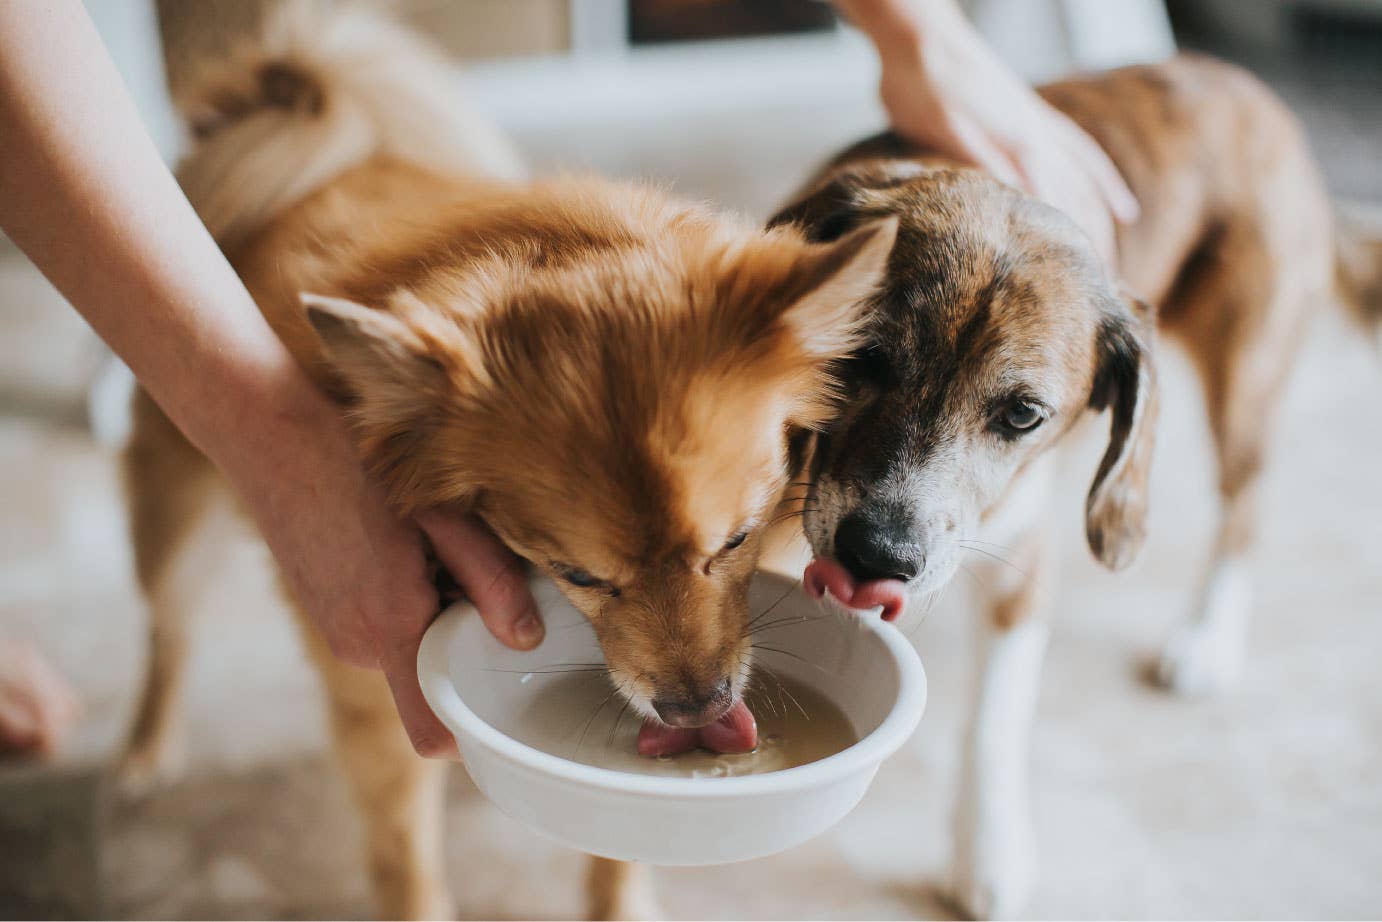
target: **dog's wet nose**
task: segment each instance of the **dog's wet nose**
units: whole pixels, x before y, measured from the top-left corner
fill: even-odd
[[[895,517],[878,518],[857,514],[845,518],[838,526],[835,538],[835,555],[841,564],[860,582],[884,579],[912,580],[920,573],[924,565],[924,553],[919,543],[915,541],[906,524]]]
[[[692,728],[704,727],[724,715],[734,702],[729,678],[723,678],[711,687],[697,691],[691,691],[675,696],[663,696],[655,698],[652,703],[659,718],[666,724],[673,727]]]

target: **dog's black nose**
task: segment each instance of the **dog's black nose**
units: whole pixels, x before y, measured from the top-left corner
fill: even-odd
[[[879,517],[855,514],[845,518],[839,525],[835,537],[835,554],[840,563],[858,580],[896,579],[907,581],[916,577],[922,570],[924,563],[924,553],[905,522],[895,516]]]
[[[723,715],[733,702],[733,698],[729,678],[723,678],[710,688],[682,694],[655,698],[652,703],[659,718],[668,725],[674,727],[694,728],[708,725]]]

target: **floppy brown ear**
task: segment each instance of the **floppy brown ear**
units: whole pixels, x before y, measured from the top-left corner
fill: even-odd
[[[1154,354],[1154,310],[1143,302],[1129,299],[1103,320],[1096,344],[1098,362],[1090,403],[1091,409],[1111,411],[1110,442],[1097,471],[1086,502],[1086,528],[1088,543],[1097,560],[1113,571],[1132,563],[1144,543],[1150,469],[1158,411],[1158,393]]]

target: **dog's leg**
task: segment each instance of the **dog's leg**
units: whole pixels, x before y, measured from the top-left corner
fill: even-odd
[[[1007,918],[1019,911],[1031,890],[1035,871],[1034,841],[1028,799],[1028,737],[1038,694],[1041,668],[1049,632],[1042,614],[1049,581],[1044,542],[1032,538],[1020,546],[1011,571],[988,567],[993,587],[991,605],[979,623],[973,707],[964,745],[958,802],[954,820],[955,845],[953,895],[965,912],[975,919]]]
[[[217,485],[212,465],[191,445],[143,391],[136,393],[132,409],[133,429],[123,459],[137,579],[148,605],[149,656],[134,723],[117,771],[118,784],[128,792],[138,793],[179,773],[183,755],[176,717],[187,653],[187,615],[205,573],[198,573],[190,554],[198,525],[204,520]]]
[[[1252,579],[1249,555],[1255,528],[1255,490],[1249,486],[1242,486],[1224,494],[1224,515],[1214,554],[1193,614],[1176,628],[1163,650],[1158,667],[1158,678],[1165,687],[1187,696],[1215,694],[1231,688],[1241,676],[1245,658],[1247,630],[1252,602]]]
[[[587,876],[588,894],[588,917],[593,920],[651,920],[661,918],[662,913],[654,891],[651,869],[644,865],[592,856]]]
[[[1184,695],[1205,695],[1228,689],[1238,680],[1244,665],[1247,629],[1252,605],[1251,557],[1255,540],[1258,484],[1281,393],[1300,341],[1303,324],[1312,304],[1323,303],[1327,290],[1311,283],[1308,271],[1292,272],[1299,261],[1288,252],[1272,252],[1254,231],[1227,235],[1205,264],[1216,267],[1168,308],[1186,318],[1174,329],[1199,371],[1216,452],[1222,517],[1213,557],[1193,613],[1174,633],[1161,655],[1157,678],[1167,687]],[[1299,262],[1309,261],[1303,250]]]
[[[378,912],[385,919],[433,919],[449,917],[454,910],[444,871],[445,762],[425,759],[415,753],[400,721],[386,682],[380,673],[346,665],[335,658],[315,630],[299,615],[306,645],[322,677],[328,701],[330,721],[336,747],[364,820],[367,856]]]

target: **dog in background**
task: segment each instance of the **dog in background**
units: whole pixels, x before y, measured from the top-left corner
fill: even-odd
[[[1277,403],[1310,315],[1341,298],[1370,324],[1382,317],[1382,245],[1338,224],[1297,120],[1268,89],[1240,69],[1202,57],[1182,56],[1160,65],[1130,68],[1048,84],[1040,94],[1102,143],[1142,203],[1142,218],[1119,232],[1117,282],[1081,232],[1063,215],[983,174],[931,155],[888,133],[860,143],[840,154],[770,225],[799,227],[813,241],[829,243],[885,216],[901,221],[867,346],[845,363],[846,411],[812,446],[803,524],[815,557],[806,578],[816,591],[896,609],[903,596],[933,593],[951,580],[966,547],[1012,560],[980,567],[989,596],[955,824],[955,896],[973,917],[1004,917],[1019,910],[1032,883],[1034,850],[1026,792],[1026,745],[1047,638],[1046,601],[1050,594],[1045,502],[1061,439],[1089,411],[1108,411],[1112,430],[1085,505],[1088,542],[1096,558],[1114,570],[1129,564],[1144,541],[1148,475],[1158,411],[1155,341],[1159,332],[1185,347],[1201,378],[1217,455],[1223,518],[1198,605],[1164,650],[1158,671],[1163,684],[1183,694],[1207,694],[1230,686],[1241,669],[1251,597],[1257,487]]]
[[[897,222],[885,220],[828,243],[808,243],[795,228],[764,232],[642,186],[583,179],[521,183],[517,163],[493,128],[456,107],[451,69],[414,37],[366,9],[339,9],[322,18],[312,6],[289,4],[257,40],[206,71],[181,101],[198,141],[178,173],[184,189],[293,356],[353,415],[363,456],[402,514],[435,507],[477,513],[514,550],[558,582],[595,628],[615,686],[643,717],[698,728],[739,707],[749,668],[747,590],[766,525],[788,481],[790,434],[821,425],[834,405],[828,366],[857,346],[860,306],[880,281]],[[443,766],[414,755],[381,676],[335,661],[311,625],[299,616],[307,647],[325,683],[336,747],[363,814],[374,889],[385,917],[434,917],[451,910],[442,864]],[[151,663],[122,774],[132,784],[166,768],[186,645],[185,611],[205,573],[188,567],[196,529],[219,485],[211,466],[141,392],[126,460],[137,574],[151,607]],[[595,915],[634,915],[641,890],[625,865],[597,859],[592,876]]]

